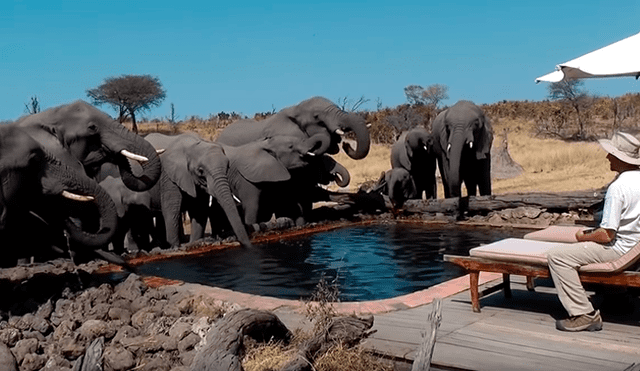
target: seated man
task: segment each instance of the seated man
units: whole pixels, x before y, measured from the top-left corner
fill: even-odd
[[[550,273],[560,300],[570,317],[568,319],[558,320],[556,324],[557,329],[564,331],[596,331],[602,329],[602,321],[599,311],[594,309],[579,279],[578,268],[583,265],[616,260],[640,241],[640,141],[629,133],[616,132],[610,140],[600,140],[600,145],[608,153],[607,158],[610,163],[610,169],[618,174],[607,190],[604,203],[603,214],[599,228],[577,232],[576,237],[579,242],[571,245],[550,249],[547,256]]]

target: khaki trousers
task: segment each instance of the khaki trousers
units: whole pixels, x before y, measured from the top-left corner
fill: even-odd
[[[562,304],[570,316],[575,316],[592,312],[594,309],[579,279],[578,272],[578,268],[583,265],[606,262],[615,260],[619,258],[620,254],[614,250],[606,246],[593,242],[579,242],[571,244],[560,244],[548,251],[547,256],[550,273]]]

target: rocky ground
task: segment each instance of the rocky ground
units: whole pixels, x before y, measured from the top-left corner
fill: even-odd
[[[59,259],[44,263],[0,269],[0,342],[0,370],[153,370],[188,370],[209,329],[227,312],[241,309],[237,305],[191,295],[175,285],[156,286],[152,281],[133,274],[104,275],[97,272],[107,263],[96,261],[76,266],[69,260]],[[590,216],[578,212],[552,213],[533,208],[518,208],[492,212],[487,215],[470,217],[466,222],[495,225],[521,225],[542,227],[554,224],[573,224]],[[376,216],[360,215],[359,219],[402,219],[408,221],[454,221],[442,215],[397,215],[383,213]],[[280,220],[258,226],[262,234],[276,233],[281,234],[290,229],[288,223]],[[102,368],[90,367],[96,356]],[[155,251],[151,254],[163,254],[168,252]]]

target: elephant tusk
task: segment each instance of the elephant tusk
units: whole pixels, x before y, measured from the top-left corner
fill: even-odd
[[[366,126],[367,128],[371,128],[372,124],[373,123],[370,123],[366,124]]]
[[[209,202],[209,207],[211,207],[213,203],[213,196],[210,195]]]
[[[423,148],[426,152],[428,150],[428,146],[426,145],[424,145]]]
[[[166,150],[167,149],[162,148],[161,149],[157,149],[156,151],[157,155],[159,155],[163,154]]]
[[[133,153],[123,149],[120,152],[122,155],[132,160],[139,161],[137,162],[145,163],[149,161],[146,157],[139,155]]]
[[[473,142],[470,142],[469,145],[470,149],[474,148],[473,147]]]
[[[85,196],[72,193],[65,190],[62,191],[62,196],[68,199],[74,200],[77,201],[84,201],[82,202],[89,201],[93,201],[95,198],[92,196]]]
[[[306,155],[312,157],[316,156],[316,154],[312,152],[307,152]]]
[[[242,203],[240,199],[236,196],[232,194],[232,196],[236,202],[237,201],[238,203]]]
[[[449,143],[447,147],[447,152],[449,152],[451,148],[451,143]]]
[[[345,134],[343,130],[339,129],[337,129],[336,128],[335,133],[339,135],[343,135]]]

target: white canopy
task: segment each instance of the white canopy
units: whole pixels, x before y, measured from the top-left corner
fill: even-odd
[[[543,76],[536,78],[536,83],[541,81],[550,82],[557,82],[567,79],[593,78],[612,77],[635,76],[636,80],[640,75],[640,33],[634,35],[567,62],[557,65],[555,71]]]

